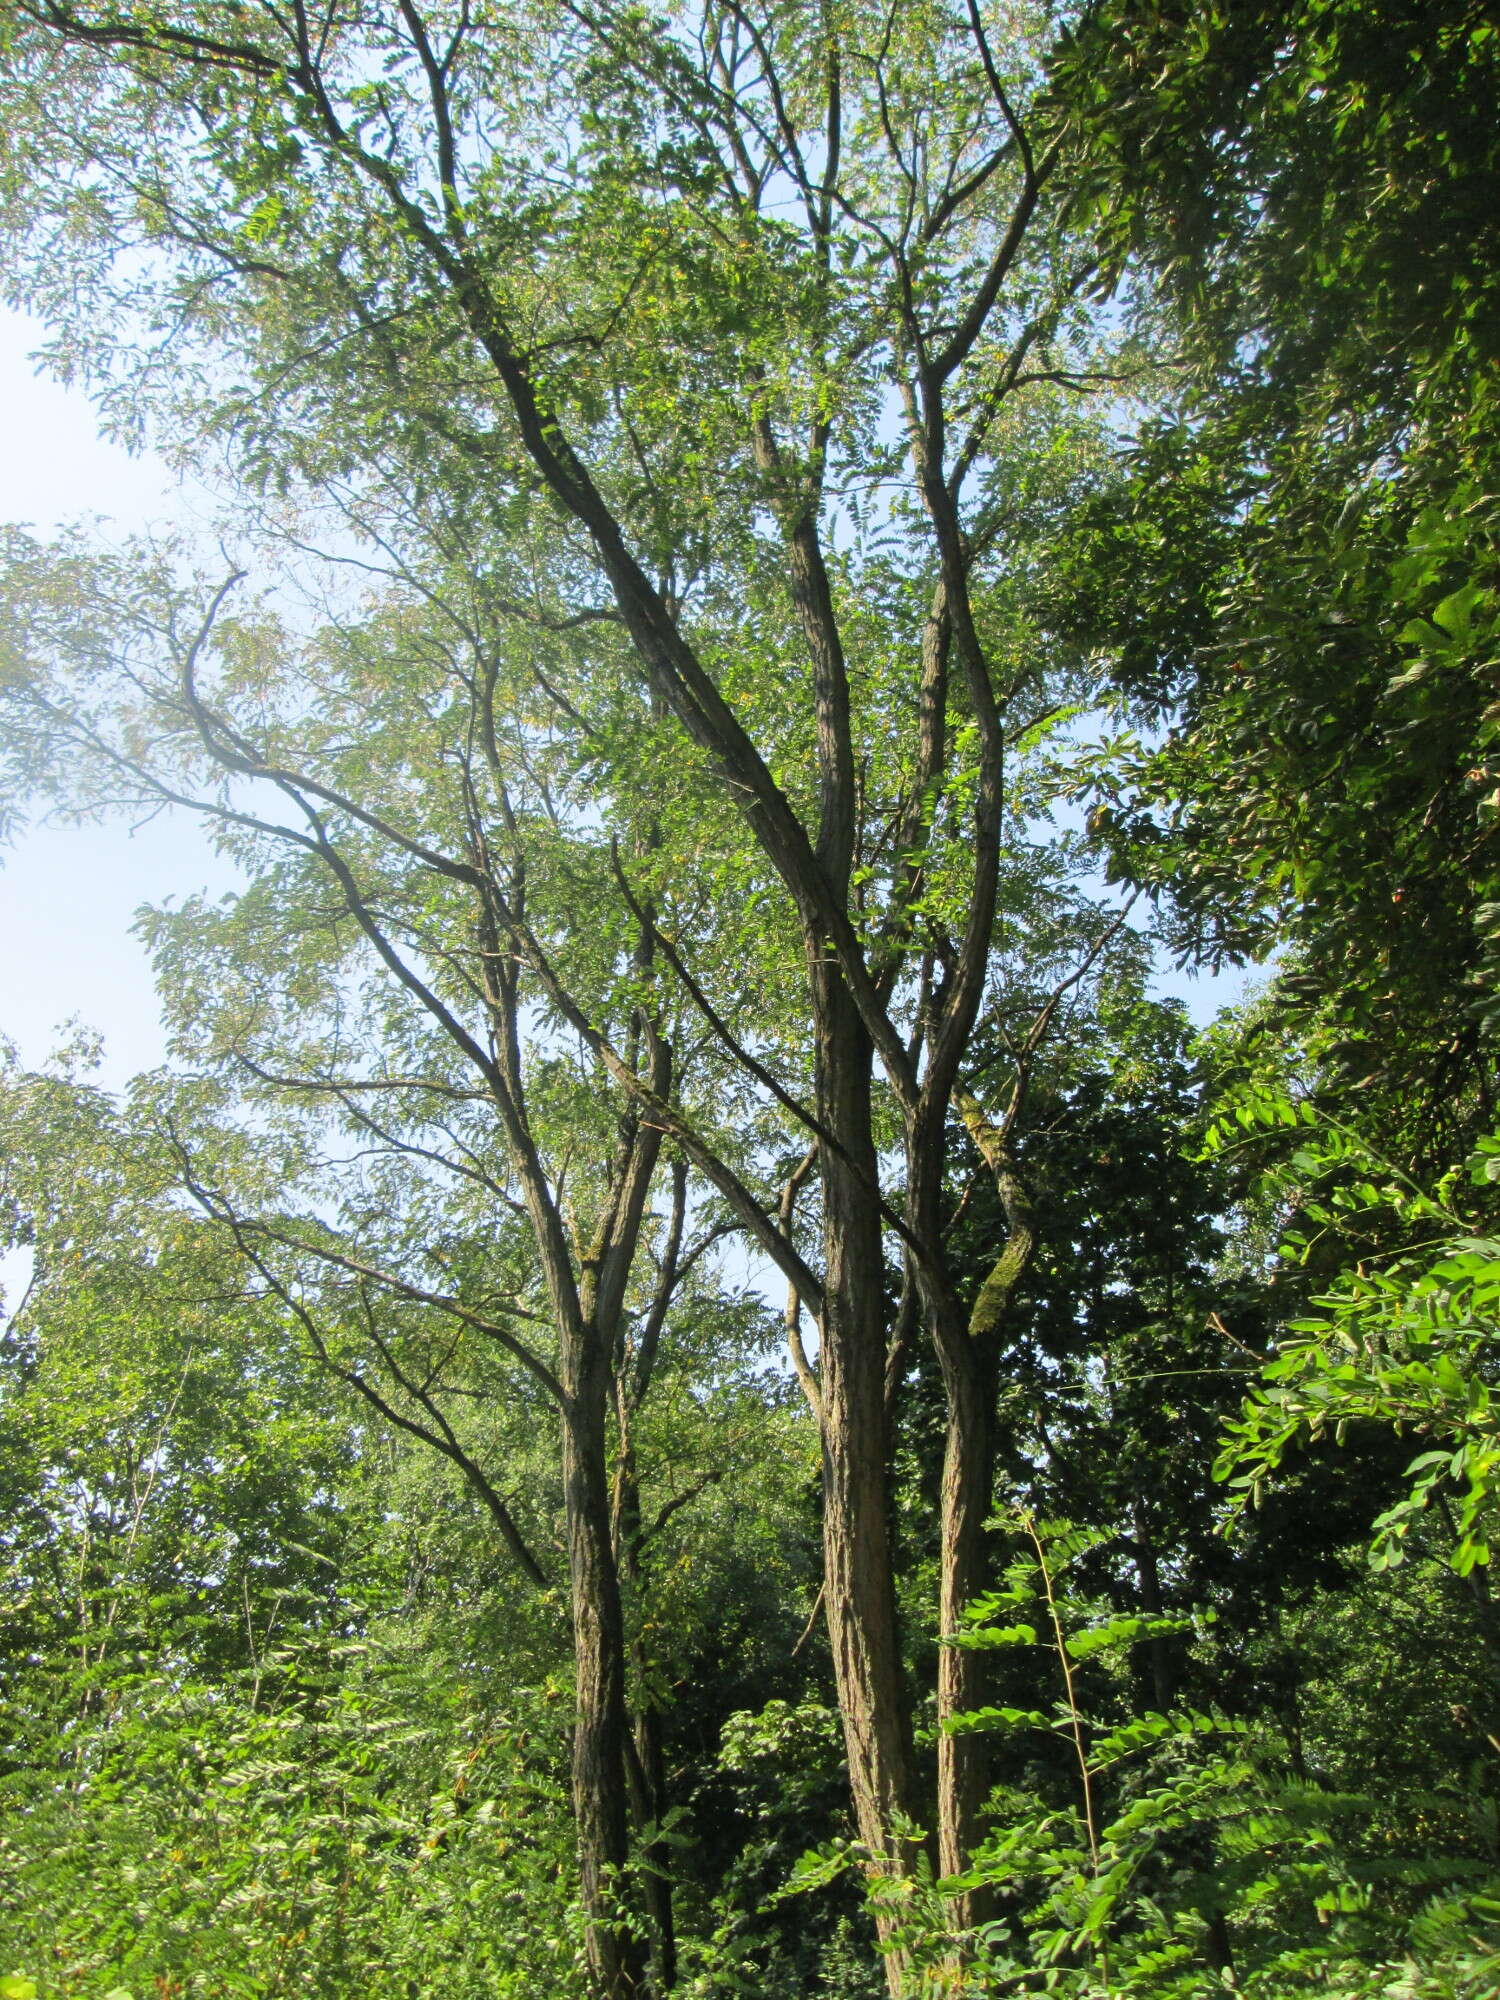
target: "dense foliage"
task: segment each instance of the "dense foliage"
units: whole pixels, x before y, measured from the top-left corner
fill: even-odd
[[[0,2000],[459,1994],[608,2000],[993,1995],[1481,2000],[1500,1980],[1500,1626],[1489,1585],[1500,1472],[1496,540],[1500,29],[1460,0],[1223,0],[1223,4],[505,6],[474,0],[2,0],[0,182],[7,284],[115,425],[213,483],[223,512],[205,538],[4,535],[0,593],[6,815],[193,814],[238,872],[236,893],[144,912],[173,1060],[117,1097],[98,1087],[88,1039],[0,1072],[3,1239],[19,1278],[0,1343]],[[1203,1029],[1160,986],[1167,964],[1262,966],[1255,995]]]

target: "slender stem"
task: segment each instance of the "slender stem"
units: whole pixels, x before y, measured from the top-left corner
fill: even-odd
[[[1070,1723],[1080,1775],[1084,1812],[1093,1871],[1096,1877],[1099,1871],[1099,1849],[1090,1768],[1083,1732],[1081,1712],[1077,1700],[1072,1664],[1064,1635],[1044,1546],[1037,1532],[1033,1517],[1028,1514],[1023,1516],[1023,1523],[1035,1549],[1054,1637],[1054,1646],[1064,1678]]]

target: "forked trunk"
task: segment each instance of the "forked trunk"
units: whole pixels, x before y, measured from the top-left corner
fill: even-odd
[[[820,987],[819,1112],[832,1142],[822,1148],[824,1296],[820,1327],[820,1411],[823,1453],[825,1602],[856,1824],[860,1839],[887,1873],[903,1873],[910,1858],[899,1837],[899,1822],[916,1819],[909,1720],[903,1695],[887,1512],[884,1264],[870,1113],[870,1048],[841,984],[824,967]],[[903,1990],[899,1954],[885,1961],[892,1994]],[[877,1922],[888,1935],[890,1923],[877,1911]]]
[[[995,1175],[1008,1230],[1006,1242],[966,1313],[947,1279],[931,1263],[919,1273],[924,1308],[942,1372],[947,1413],[941,1495],[940,1631],[946,1641],[962,1628],[965,1608],[985,1588],[985,1528],[993,1507],[995,1378],[1002,1335],[1013,1294],[1036,1245],[1036,1227],[1030,1204],[1008,1152],[1006,1130],[991,1125],[971,1098],[960,1096],[960,1110],[977,1149]],[[990,1775],[986,1740],[981,1734],[951,1731],[953,1718],[983,1706],[983,1654],[946,1642],[940,1649],[938,1676],[938,1862],[943,1875],[963,1873],[979,1840]],[[912,1163],[912,1218],[923,1241],[940,1242],[940,1155],[930,1135]],[[982,1891],[964,1891],[951,1906],[956,1927],[971,1929],[989,1914]]]
[[[995,1440],[995,1334],[998,1322],[985,1323],[977,1309],[966,1328],[949,1303],[942,1308],[943,1335],[936,1341],[942,1362],[947,1417],[941,1491],[940,1629],[945,1638],[962,1630],[967,1606],[989,1585],[985,1533],[994,1506]],[[986,1685],[987,1654],[948,1642],[940,1648],[938,1675],[938,1860],[942,1875],[965,1873],[984,1831],[982,1818],[992,1779],[988,1739],[982,1732],[953,1732],[953,1719],[983,1707],[991,1697]],[[950,1904],[954,1927],[971,1931],[993,1915],[993,1900],[984,1888],[959,1893]],[[1032,1243],[1029,1235],[1013,1244],[1012,1286]]]

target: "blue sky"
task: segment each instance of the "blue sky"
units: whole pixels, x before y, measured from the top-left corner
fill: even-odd
[[[0,853],[0,1033],[16,1043],[29,1065],[44,1062],[71,1016],[106,1037],[105,1081],[114,1084],[163,1060],[164,1046],[149,964],[129,925],[140,904],[223,884],[228,876],[196,828],[177,815],[133,832],[123,824],[84,828],[34,827]],[[39,328],[17,313],[0,310],[0,522],[23,523],[44,534],[92,516],[128,531],[179,512],[183,500],[164,464],[101,439],[86,395],[38,375],[29,356],[41,337]]]
[[[77,1026],[103,1037],[104,1057],[96,1079],[112,1088],[166,1060],[165,1040],[149,962],[131,927],[141,905],[232,887],[234,872],[212,852],[198,824],[179,814],[161,816],[143,827],[34,825],[0,853],[0,1035],[15,1044],[27,1066],[41,1066]],[[0,309],[0,437],[0,521],[26,524],[41,535],[92,518],[122,534],[198,511],[162,462],[102,439],[86,395],[39,374],[30,355],[43,336],[24,316]],[[1194,978],[1168,972],[1160,989],[1184,998],[1200,1022],[1244,993],[1246,975]],[[0,1302],[25,1288],[26,1259],[0,1256]],[[779,1279],[770,1279],[766,1296],[780,1300]]]
[[[0,854],[0,933],[7,945],[0,963],[0,1032],[17,1044],[27,1064],[43,1063],[71,1018],[104,1036],[106,1062],[100,1079],[112,1085],[163,1060],[165,1050],[149,965],[130,924],[143,903],[228,887],[234,877],[212,852],[198,827],[178,814],[133,830],[122,823],[80,828],[35,826]],[[0,520],[27,523],[40,533],[92,516],[125,532],[192,509],[163,463],[100,438],[88,397],[39,374],[29,355],[41,338],[39,328],[17,313],[0,311],[0,400],[6,449],[0,456]],[[1162,981],[1164,990],[1180,993],[1203,1020],[1243,989],[1242,976],[1191,980],[1173,974]]]

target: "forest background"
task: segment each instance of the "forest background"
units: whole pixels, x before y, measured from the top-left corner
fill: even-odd
[[[1496,31],[1479,6],[743,7],[10,0],[0,11],[6,283],[116,434],[198,482],[194,509],[147,535],[6,530],[0,604],[6,808],[12,820],[205,825],[235,887],[142,913],[171,1040],[166,1066],[107,1091],[89,1038],[4,1076],[5,1231],[24,1279],[0,1351],[5,1996],[188,1994],[1486,1994],[1496,1985],[1500,1638],[1488,1588],[1494,1466],[1496,761]],[[1270,968],[1254,999],[1199,1033],[1158,983],[1164,966]]]

